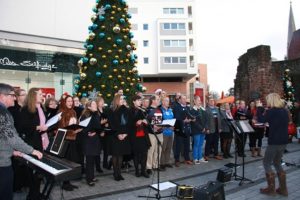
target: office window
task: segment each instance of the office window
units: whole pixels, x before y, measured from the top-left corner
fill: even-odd
[[[186,64],[186,57],[164,57],[164,64]]]
[[[163,23],[163,28],[166,30],[185,30],[185,23]]]
[[[186,47],[186,40],[164,40],[163,43],[164,47]]]
[[[144,64],[149,64],[149,58],[148,57],[144,57]]]
[[[143,24],[143,30],[148,30],[149,28],[148,24]]]
[[[146,47],[150,46],[149,45],[149,41],[148,40],[144,40],[143,42],[143,46]]]
[[[176,14],[184,14],[184,9],[182,8],[163,8],[163,14],[173,14],[171,15]]]

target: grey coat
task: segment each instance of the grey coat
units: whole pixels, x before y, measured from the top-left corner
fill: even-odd
[[[216,125],[215,122],[214,117],[212,111],[212,110],[208,105],[206,108],[207,117],[208,127],[209,133],[214,133],[218,131],[219,130],[215,130]],[[217,116],[218,128],[221,129],[221,122],[219,109],[216,107],[217,112]]]
[[[25,143],[19,136],[14,126],[14,122],[12,116],[4,105],[0,103],[0,167],[7,167],[11,165],[11,157],[13,153],[14,149],[24,153],[28,154],[32,153],[34,149],[30,146]]]

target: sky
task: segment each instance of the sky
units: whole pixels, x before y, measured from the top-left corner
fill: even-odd
[[[211,91],[215,91],[219,93],[222,91],[227,92],[229,88],[234,86],[234,81],[238,64],[238,58],[245,53],[249,49],[259,45],[269,45],[271,48],[271,57],[279,60],[283,60],[286,53],[288,27],[288,23],[290,4],[290,0],[196,0],[196,12],[197,36],[197,54],[198,63],[202,63],[207,64],[208,74],[208,82]],[[292,3],[293,12],[296,26],[296,30],[300,28],[300,0],[293,0]]]

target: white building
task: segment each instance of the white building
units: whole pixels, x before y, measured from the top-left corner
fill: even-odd
[[[0,76],[1,82],[6,82],[18,87],[25,88],[35,87],[54,88],[56,97],[60,96],[64,92],[72,93],[74,73],[77,73],[76,60],[84,52],[83,43],[88,35],[88,27],[91,23],[92,8],[96,3],[93,1],[71,0],[0,0]],[[135,36],[133,40],[137,43],[138,69],[144,80],[149,93],[153,93],[154,88],[160,87],[172,93],[179,91],[185,93],[191,88],[186,87],[186,82],[197,73],[195,43],[194,0],[128,0],[129,11],[132,15],[131,24]],[[61,62],[51,63],[54,57],[59,57]],[[45,60],[43,66],[34,59]],[[3,57],[4,53],[12,57]],[[175,82],[178,86],[174,87]]]

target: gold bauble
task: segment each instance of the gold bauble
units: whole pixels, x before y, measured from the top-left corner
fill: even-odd
[[[122,18],[123,18],[127,17],[123,14],[122,16],[121,14]]]
[[[137,72],[137,67],[133,67],[135,68],[132,68],[132,72],[135,73]]]
[[[104,66],[103,64],[103,68],[107,68],[107,67],[106,63]]]
[[[86,70],[87,70],[87,66],[84,66],[83,69]]]
[[[130,81],[132,79],[129,77],[127,77],[127,80]]]
[[[119,59],[119,56],[117,55],[114,56],[116,57],[114,58]]]
[[[124,73],[126,70],[123,68],[120,70]]]
[[[117,87],[115,84],[114,89],[118,89],[118,85]]]
[[[132,55],[128,53],[126,56],[127,56],[128,58]]]
[[[89,57],[93,57],[93,54],[91,53],[90,52]]]
[[[85,91],[86,87],[85,84],[84,86],[83,84],[82,89],[84,89]]]
[[[80,92],[76,94],[79,96],[81,96],[81,92]]]
[[[118,69],[114,68],[113,71],[113,72],[117,73],[115,72],[118,72]]]
[[[111,94],[107,94],[107,97],[111,97]]]
[[[131,91],[127,88],[124,90],[127,92]]]
[[[125,62],[128,63],[129,61],[129,59],[125,59]]]
[[[98,93],[98,96],[101,97],[103,95],[100,93]]]
[[[115,44],[113,44],[113,47],[116,48],[118,46]]]
[[[108,53],[112,53],[112,50],[108,49],[110,50],[107,50]]]
[[[113,27],[113,32],[116,33],[120,33],[121,30],[119,26],[118,27],[117,25]]]
[[[101,51],[104,49],[102,47],[98,47],[98,50]]]
[[[113,5],[112,8],[115,9],[116,9],[116,5]]]
[[[77,65],[78,67],[82,67],[83,65],[83,61],[80,59],[77,63]]]
[[[126,83],[122,81],[121,84],[122,85],[124,85]]]
[[[103,56],[102,54],[102,58],[105,59],[106,57],[105,53]]]
[[[101,85],[101,88],[105,88],[106,86],[105,85]]]
[[[91,16],[91,21],[94,22],[97,18],[97,16],[95,14]]]
[[[111,14],[115,14],[116,12],[115,11],[111,11]]]
[[[91,32],[89,35],[89,40],[93,40],[95,37],[96,36],[95,33]]]
[[[88,85],[88,89],[92,89],[92,85]]]
[[[112,16],[109,18],[112,20],[114,20],[114,17]]]
[[[134,78],[132,78],[131,81],[134,82],[137,80]]]
[[[103,24],[101,27],[101,29],[105,29],[106,28]]]
[[[126,28],[124,28],[123,27],[122,32],[126,32]]]
[[[107,40],[110,41],[111,41],[112,38],[111,37],[107,37]]]
[[[113,79],[111,78],[114,76],[110,75],[108,77],[109,79]]]
[[[119,7],[116,9],[119,11],[123,10]]]
[[[132,72],[132,70],[127,71],[129,72],[130,75]]]
[[[117,76],[119,80],[120,79],[123,77],[120,75]]]
[[[126,8],[122,9],[126,12],[128,11],[128,8]]]
[[[121,53],[122,53],[122,49],[119,49],[118,52]]]
[[[121,65],[122,64],[125,62],[122,60],[119,61]]]
[[[123,38],[126,39],[129,37],[126,35],[124,35]]]
[[[130,83],[130,86],[133,86],[134,84],[135,83]]]

